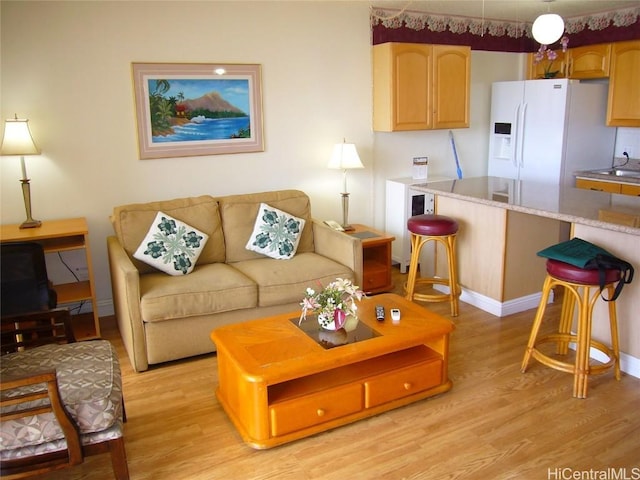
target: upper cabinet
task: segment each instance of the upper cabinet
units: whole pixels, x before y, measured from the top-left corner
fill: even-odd
[[[589,45],[568,49],[566,62],[567,64],[568,78],[577,79],[602,78],[610,77],[610,66],[611,44],[607,43],[605,44],[599,44]]]
[[[565,78],[566,70],[566,60],[565,58],[568,52],[564,52],[560,49],[554,51],[558,57],[551,62],[546,58],[540,62],[536,63],[535,60],[535,53],[529,53],[527,56],[527,79],[560,78]],[[555,73],[551,76],[547,76],[547,72]]]
[[[632,41],[618,42],[612,44],[609,87],[607,117],[607,126],[640,127],[640,39]]]
[[[470,63],[470,47],[403,43],[385,43],[373,46],[373,127],[375,131],[389,131],[464,128],[469,127]]]
[[[552,72],[556,72],[554,78],[588,79],[609,77],[610,71],[610,64],[611,44],[607,43],[571,48],[564,52],[560,49],[555,51],[557,57],[552,63],[546,58],[542,61],[538,63],[535,62],[535,53],[528,54],[527,73],[527,79],[538,79],[545,78],[545,70]]]

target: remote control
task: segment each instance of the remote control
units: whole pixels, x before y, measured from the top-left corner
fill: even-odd
[[[391,317],[393,321],[399,321],[400,319],[400,310],[396,308],[394,308],[390,310],[391,314]]]
[[[384,308],[383,306],[378,305],[375,307],[376,315],[376,319],[379,321],[384,321],[385,317],[385,313]]]

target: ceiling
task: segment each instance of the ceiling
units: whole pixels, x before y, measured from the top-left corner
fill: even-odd
[[[542,13],[556,13],[565,18],[581,16],[632,7],[640,7],[640,0],[496,0],[382,0],[371,2],[372,6],[400,10],[405,9],[412,12],[420,12],[501,20],[532,22]]]

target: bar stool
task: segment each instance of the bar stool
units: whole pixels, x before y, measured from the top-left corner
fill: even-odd
[[[598,270],[587,270],[560,261],[548,259],[546,264],[547,274],[543,286],[542,297],[534,321],[522,364],[521,371],[525,373],[531,356],[550,368],[574,374],[573,398],[586,398],[588,375],[602,373],[613,366],[616,380],[620,380],[619,348],[616,307],[615,301],[608,302],[608,307],[611,336],[611,347],[591,338],[593,308],[600,295]],[[564,295],[558,332],[537,338],[551,289],[556,286],[564,286]],[[561,361],[540,351],[536,346],[549,342],[557,343],[557,355],[567,355],[569,341],[576,344],[575,363]],[[614,292],[614,284],[620,280],[620,271],[613,269],[607,269],[605,275],[605,290],[611,299]],[[605,364],[590,364],[590,348],[594,348],[605,354],[609,358]],[[578,305],[577,330],[575,335],[571,333],[575,305]]]
[[[428,302],[435,302],[450,301],[451,316],[458,316],[458,298],[460,294],[460,288],[457,282],[456,268],[455,243],[458,230],[458,224],[454,219],[441,215],[424,214],[411,217],[407,222],[407,227],[410,232],[412,252],[411,256],[407,283],[405,287],[406,299],[410,301],[417,300]],[[419,277],[417,272],[420,259],[420,253],[424,245],[431,240],[441,243],[446,249],[448,268],[448,278],[432,277]],[[445,285],[449,287],[449,293],[430,294],[416,292],[416,286],[427,285],[433,286],[435,284]]]

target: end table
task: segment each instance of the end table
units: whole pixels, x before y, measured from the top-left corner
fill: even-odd
[[[395,239],[395,237],[361,224],[355,224],[351,226],[355,229],[344,233],[362,239],[363,259],[363,284],[361,287],[365,292],[373,294],[391,291],[394,287],[391,272],[391,259],[392,243]]]

